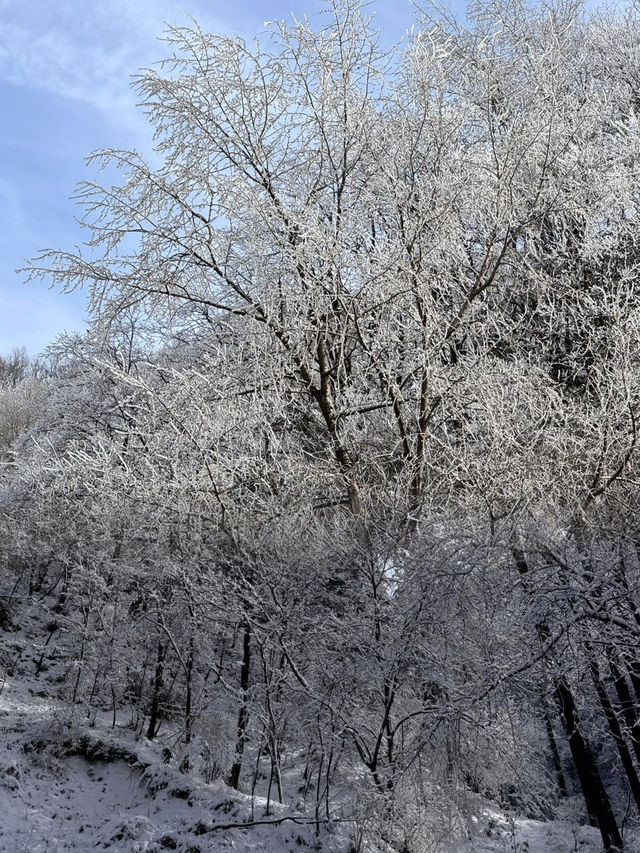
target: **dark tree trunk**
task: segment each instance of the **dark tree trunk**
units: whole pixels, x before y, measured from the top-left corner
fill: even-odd
[[[640,726],[636,709],[636,704],[633,699],[627,682],[614,648],[608,647],[607,654],[616,693],[619,700],[622,717],[630,735],[636,759],[640,762]]]
[[[238,789],[240,780],[242,761],[247,735],[248,711],[247,693],[248,693],[251,656],[251,631],[249,625],[245,623],[243,635],[243,653],[240,677],[241,702],[238,714],[236,747],[235,745],[235,758],[230,772],[228,784],[234,789]]]
[[[550,718],[547,708],[545,706],[544,717],[545,727],[550,749],[560,797],[563,799],[568,796],[568,791],[558,748]]]
[[[599,668],[592,649],[587,645],[587,650],[590,657],[590,669],[596,692],[605,716],[607,720],[612,737],[616,745],[636,806],[640,812],[640,783],[630,751],[626,742],[619,722],[606,690],[605,686],[601,678]]]
[[[589,743],[582,733],[576,706],[571,690],[564,676],[554,678],[553,696],[565,732],[567,736],[572,757],[578,776],[590,823],[599,828],[603,842],[605,853],[620,853],[624,848],[622,840],[610,802]],[[512,550],[515,563],[526,589],[530,588],[528,561],[523,550],[517,547]],[[543,617],[536,625],[537,634],[542,642],[548,642],[550,632],[547,620]]]
[[[637,626],[640,627],[640,613],[628,581],[623,557],[621,557],[617,566],[617,571],[616,575],[625,593],[625,602],[631,613]],[[630,648],[622,653],[628,669],[629,674],[636,698],[637,702],[640,703],[640,662],[637,655]],[[640,559],[640,551],[638,551],[638,556]]]
[[[555,687],[554,696],[568,740],[573,759],[578,775],[590,822],[600,830],[604,847],[605,853],[618,853],[624,849],[623,843],[610,802],[591,749],[581,731],[576,706],[570,689],[565,679],[560,677]]]
[[[193,673],[195,653],[194,640],[193,634],[191,634],[189,640],[189,648],[186,663],[185,682],[186,680],[185,715],[185,743],[190,744],[192,736],[193,714],[192,708],[193,680]]]
[[[147,738],[151,741],[156,735],[158,730],[161,712],[160,701],[160,695],[163,685],[165,646],[160,642],[158,642],[156,665],[153,683],[153,691],[149,723],[147,731]]]
[[[68,599],[71,574],[70,570],[65,568],[63,575],[63,585],[57,602],[53,610],[54,613],[59,614],[63,612]]]

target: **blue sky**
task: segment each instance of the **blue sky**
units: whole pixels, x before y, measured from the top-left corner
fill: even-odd
[[[36,282],[26,285],[15,270],[45,247],[71,249],[85,238],[73,219],[77,212],[70,198],[78,182],[95,174],[84,166],[84,158],[95,148],[113,146],[150,151],[150,137],[143,114],[135,108],[135,95],[129,87],[131,73],[164,57],[165,47],[157,39],[165,22],[183,24],[191,14],[204,29],[249,37],[264,29],[264,21],[312,13],[323,5],[312,0],[231,0],[100,0],[0,0],[0,277],[0,355],[23,344],[33,356],[44,349],[60,332],[84,329],[84,296],[80,293],[62,294]],[[385,41],[399,40],[412,21],[409,0],[380,0],[371,4]]]

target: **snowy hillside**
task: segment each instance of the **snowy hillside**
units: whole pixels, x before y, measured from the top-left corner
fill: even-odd
[[[166,28],[161,60],[132,78],[154,148],[146,153],[108,147],[91,156],[77,193],[83,245],[44,249],[26,270],[29,282],[89,293],[89,331],[60,336],[41,358],[0,351],[0,842],[7,853],[108,849],[142,853],[313,850],[346,853],[640,853],[640,777],[640,1],[601,11],[585,0],[474,0],[459,21],[443,4],[418,1],[401,43],[382,38],[369,0],[327,0],[313,16],[271,22],[254,40],[206,32],[195,20]]]
[[[66,665],[64,646],[44,645],[50,625],[43,627],[36,616],[42,610],[31,608],[21,629],[2,632],[3,659],[12,662],[5,668],[0,697],[0,849],[3,853],[106,850],[157,853],[170,849],[186,853],[270,851],[278,853],[308,849],[339,853],[393,850],[383,838],[359,840],[350,822],[315,825],[313,814],[270,802],[264,797],[243,795],[219,781],[207,784],[196,774],[179,770],[163,745],[136,738],[126,726],[112,727],[106,712],[87,721],[73,706],[55,698]],[[423,853],[559,853],[563,851],[600,851],[598,831],[562,821],[544,823],[479,805],[476,814],[469,816],[466,842],[443,837]]]
[[[61,670],[53,661],[47,661],[47,676],[34,677],[41,651],[19,634],[2,635],[5,653],[21,647],[22,651],[14,676],[5,676],[0,698],[0,849],[5,853],[108,849],[124,851],[151,851],[176,850],[188,853],[233,849],[237,851],[318,849],[313,818],[272,802],[268,809],[266,798],[245,796],[219,782],[209,784],[170,765],[161,745],[135,741],[129,729],[111,728],[102,720],[82,721],[72,707],[55,699],[55,675]],[[322,826],[321,849],[344,852],[350,848],[349,831],[337,824],[329,833]],[[29,634],[36,634],[37,625],[31,624]],[[251,829],[240,828],[250,822]]]

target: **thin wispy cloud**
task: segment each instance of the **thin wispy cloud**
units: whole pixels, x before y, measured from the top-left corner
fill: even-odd
[[[162,33],[165,23],[184,22],[188,19],[178,3],[171,1],[126,3],[114,0],[98,4],[88,4],[74,0],[52,3],[41,2],[17,4],[8,0],[0,0],[0,80],[16,85],[40,90],[64,98],[84,102],[106,115],[109,121],[119,124],[144,121],[134,110],[136,97],[130,86],[131,77],[137,70],[163,57],[164,49],[157,39]],[[206,24],[216,26],[208,15]]]

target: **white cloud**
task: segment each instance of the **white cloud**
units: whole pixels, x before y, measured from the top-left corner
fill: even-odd
[[[106,115],[110,121],[123,124],[143,122],[142,115],[134,113],[135,95],[130,88],[131,75],[163,56],[163,47],[157,41],[165,22],[184,22],[187,17],[176,0],[137,0],[127,3],[122,0],[106,0],[100,3],[88,3],[81,0],[24,0],[18,3],[13,0],[0,0],[0,79],[13,84],[41,90],[66,98],[88,103]],[[215,28],[216,21],[204,21]]]

